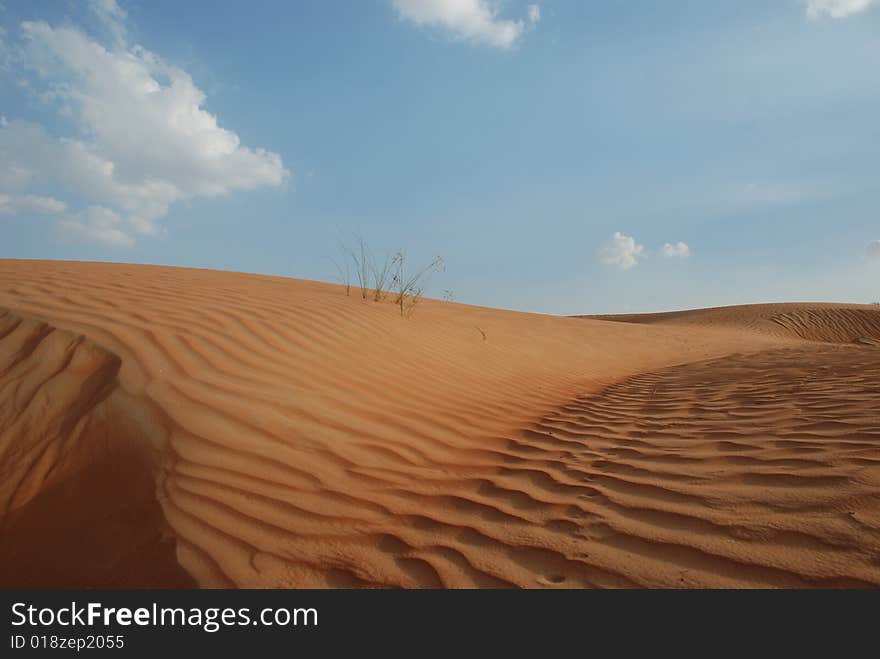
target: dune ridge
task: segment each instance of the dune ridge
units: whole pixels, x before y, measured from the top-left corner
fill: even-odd
[[[62,386],[48,404],[54,410],[80,409],[78,444],[53,425],[41,441],[67,448],[45,455],[45,480],[32,474],[31,501],[67,482],[66,499],[81,502],[90,488],[71,465],[85,464],[103,474],[118,460],[125,465],[143,509],[128,516],[150,532],[125,570],[106,568],[104,578],[173,586],[190,581],[204,587],[543,587],[880,585],[876,483],[877,418],[866,410],[880,399],[872,379],[859,377],[859,369],[875,368],[876,348],[851,346],[823,356],[815,368],[850,364],[821,392],[796,388],[785,422],[761,382],[768,369],[785,383],[812,376],[788,367],[816,350],[794,330],[764,332],[729,323],[627,323],[525,314],[426,300],[407,321],[389,304],[366,303],[333,285],[262,276],[153,266],[0,260],[0,318],[61,338],[58,353],[87,351],[93,365]],[[15,520],[46,521],[52,512],[19,505],[4,517],[2,548],[17,545],[16,558],[42,538],[13,531]],[[38,441],[28,425],[3,422],[2,447]],[[0,356],[21,352],[23,330],[0,337]],[[665,398],[666,430],[651,425],[658,415],[653,397],[658,385]],[[704,380],[708,372],[744,379],[739,389]],[[92,371],[104,373],[100,396],[83,396]],[[0,386],[18,388],[23,376],[3,367]],[[814,404],[826,405],[828,418],[803,421]],[[793,499],[812,516],[786,516]],[[74,444],[98,447],[77,462]],[[742,438],[730,429],[752,414]],[[755,445],[755,454],[728,450],[738,444]],[[4,451],[2,473],[18,469]],[[738,398],[755,391],[758,401],[745,406]],[[715,401],[701,410],[693,392]],[[669,442],[679,426],[688,428],[677,444]],[[97,513],[107,492],[86,506]],[[755,513],[754,522],[736,523],[738,516]]]
[[[814,303],[775,303],[777,304],[745,305],[662,313],[584,316],[579,317],[637,324],[740,328],[782,338],[797,338],[813,342],[836,343],[861,343],[871,345],[880,344],[880,306],[876,305]]]

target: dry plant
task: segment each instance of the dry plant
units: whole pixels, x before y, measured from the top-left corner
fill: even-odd
[[[365,300],[371,297],[377,301],[383,299],[382,291],[390,266],[390,261],[386,258],[385,262],[381,268],[377,267],[375,259],[360,235],[355,235],[355,246],[353,247],[340,239],[339,250],[341,254],[341,261],[332,260],[346,289],[346,294],[350,296],[352,284],[352,269],[354,273],[354,280],[361,293],[361,297]]]
[[[342,257],[341,261],[333,260],[346,291],[346,295],[350,295],[353,281],[357,286],[364,300],[371,299],[377,302],[385,301],[391,291],[396,294],[394,302],[399,308],[402,316],[407,317],[411,314],[414,307],[421,299],[426,285],[432,274],[445,268],[443,259],[438,256],[425,266],[412,272],[408,272],[405,252],[401,249],[392,257],[386,256],[379,261],[369,249],[363,237],[355,234],[355,246],[351,247],[341,240],[339,247]],[[453,298],[452,291],[446,290],[443,298],[450,302]]]
[[[371,257],[364,240],[361,236],[357,236],[357,247],[349,250],[349,256],[355,267],[355,273],[361,293],[363,299],[367,299],[369,291],[369,280],[371,268]]]
[[[340,263],[335,259],[331,259],[333,262],[339,274],[340,280],[345,287],[347,296],[350,295],[351,289],[351,280],[350,265],[347,258]]]
[[[386,255],[383,261],[379,262],[374,258],[370,258],[370,267],[373,278],[371,286],[372,290],[373,300],[378,302],[386,300],[388,293],[385,287],[393,265],[393,259]]]
[[[405,253],[402,249],[394,257],[392,261],[395,271],[392,281],[393,289],[397,296],[395,302],[399,307],[402,316],[407,317],[411,314],[414,307],[421,299],[425,286],[433,273],[443,269],[444,265],[442,257],[436,257],[428,264],[422,268],[410,273],[406,272],[406,262]]]

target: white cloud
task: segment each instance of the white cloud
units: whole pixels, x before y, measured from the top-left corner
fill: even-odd
[[[528,5],[528,16],[530,23],[534,24],[540,21],[541,17],[541,11],[540,6],[536,4]]]
[[[104,27],[112,37],[115,45],[120,46],[125,44],[127,32],[126,23],[127,13],[117,4],[116,0],[89,0],[90,6],[93,12]]]
[[[524,20],[499,19],[495,3],[488,0],[391,0],[401,18],[408,19],[420,26],[429,26],[442,28],[455,38],[507,49],[519,40],[525,28]],[[540,8],[532,4],[529,8],[529,19],[534,24],[540,17]]]
[[[868,244],[866,251],[866,256],[869,261],[876,262],[880,262],[880,240],[874,240]]]
[[[12,195],[0,193],[0,214],[16,214],[22,212],[31,212],[41,214],[57,214],[65,211],[67,207],[65,203],[50,197],[29,194],[23,195]]]
[[[691,256],[691,251],[688,245],[683,242],[679,241],[676,243],[665,243],[661,249],[661,252],[664,257],[678,257],[683,258]]]
[[[606,265],[618,268],[622,270],[627,270],[637,266],[642,258],[655,254],[655,252],[650,253],[632,237],[618,231],[613,234],[612,238],[599,249],[599,260]],[[691,249],[686,243],[679,241],[674,243],[666,242],[656,253],[667,258],[686,258],[692,255]]]
[[[816,19],[820,18],[824,15],[834,18],[842,18],[865,10],[878,3],[879,0],[807,0],[807,16],[811,19]]]
[[[66,228],[111,244],[126,245],[138,234],[153,235],[160,231],[159,223],[174,202],[197,197],[217,197],[239,190],[281,185],[288,175],[278,154],[260,148],[252,149],[242,145],[237,134],[219,126],[216,116],[202,108],[206,97],[186,72],[139,46],[128,47],[125,42],[125,14],[113,0],[91,0],[98,17],[119,42],[107,47],[73,27],[54,28],[43,22],[26,22],[21,24],[21,67],[36,74],[39,94],[75,125],[77,133],[56,138],[39,124],[18,120],[0,124],[0,192],[20,192],[37,183],[58,183],[90,205],[88,211],[66,218]],[[112,216],[94,210],[99,207],[116,215]]]
[[[636,242],[634,238],[623,234],[619,232],[615,232],[611,240],[604,245],[600,251],[600,259],[604,264],[624,270],[628,270],[638,264],[638,260],[644,253],[644,247]]]
[[[122,217],[111,209],[99,206],[91,206],[87,209],[64,218],[58,222],[61,229],[79,237],[89,240],[95,240],[115,247],[131,247],[136,243],[126,230],[125,223]]]

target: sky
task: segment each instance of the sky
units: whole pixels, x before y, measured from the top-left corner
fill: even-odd
[[[379,257],[403,249],[413,264],[443,256],[446,270],[434,276],[426,295],[479,305],[557,314],[639,312],[776,301],[872,302],[880,293],[880,0],[669,0],[649,3],[624,0],[316,0],[312,2],[133,0],[0,0],[0,258],[73,259],[204,267],[334,282],[341,245],[362,238]]]

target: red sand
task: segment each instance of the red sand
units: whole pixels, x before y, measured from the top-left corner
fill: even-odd
[[[391,303],[365,302],[338,286],[256,275],[147,266],[0,260],[0,586],[470,587],[741,587],[880,586],[880,308],[855,305],[760,305],[634,316],[567,318],[511,312],[426,300],[405,320]]]

